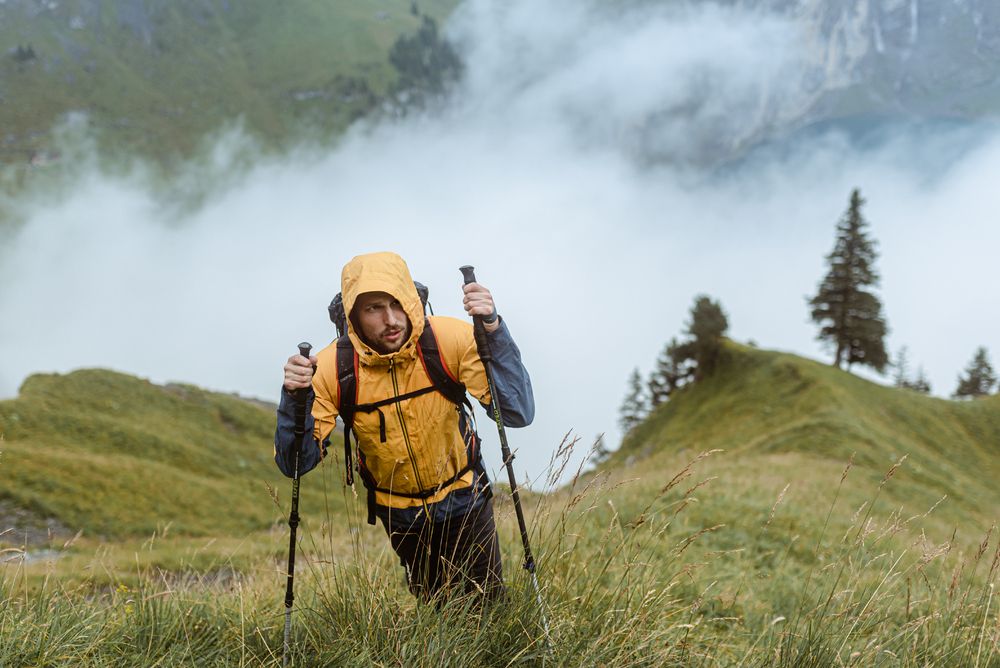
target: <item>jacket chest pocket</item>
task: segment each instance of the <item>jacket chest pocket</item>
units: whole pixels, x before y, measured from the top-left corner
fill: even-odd
[[[406,446],[400,435],[395,411],[392,406],[382,408],[385,426],[385,442],[381,440],[382,428],[377,410],[370,413],[359,413],[355,416],[354,429],[366,467],[378,481],[384,481],[404,479],[408,480],[413,477]]]

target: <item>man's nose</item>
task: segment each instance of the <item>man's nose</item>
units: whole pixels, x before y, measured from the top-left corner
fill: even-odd
[[[390,326],[394,326],[398,325],[400,321],[399,316],[395,310],[390,308],[386,310],[386,324]]]

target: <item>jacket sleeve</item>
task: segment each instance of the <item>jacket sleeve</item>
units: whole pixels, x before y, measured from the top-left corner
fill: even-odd
[[[280,400],[277,412],[277,423],[274,442],[275,462],[283,474],[288,477],[294,477],[294,459],[295,437],[294,433],[296,400],[289,391],[282,387]],[[299,461],[299,474],[303,475],[317,466],[323,457],[322,447],[314,436],[315,420],[311,412],[315,402],[315,392],[310,389],[307,396],[306,431],[303,438]]]
[[[337,399],[335,395],[336,381],[336,362],[331,355],[329,361],[322,359],[313,380],[313,386],[308,393],[305,430],[299,464],[299,474],[303,475],[317,466],[325,455],[330,435],[336,425],[337,409]],[[295,399],[283,386],[277,413],[277,423],[274,442],[275,462],[283,474],[288,477],[294,477],[294,447]],[[334,378],[332,394],[326,371],[333,372]]]
[[[494,383],[498,401],[505,426],[514,427],[525,427],[533,421],[535,410],[533,392],[529,375],[522,362],[519,350],[512,338],[505,322],[501,317],[500,328],[486,335],[493,358],[492,366]],[[490,398],[485,376],[485,372],[473,336],[469,346],[463,354],[461,380],[470,392],[488,411]]]

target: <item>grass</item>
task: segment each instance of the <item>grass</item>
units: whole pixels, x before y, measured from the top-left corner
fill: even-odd
[[[277,508],[255,502],[269,485],[276,489],[282,478],[272,463],[273,413],[246,401],[180,385],[157,387],[146,381],[107,371],[85,370],[62,376],[33,376],[25,382],[17,399],[0,403],[0,430],[3,434],[3,481],[0,485],[0,498],[40,519],[55,518],[72,533],[82,529],[88,534],[112,538],[151,534],[170,521],[174,533],[190,535],[228,535],[267,528],[281,516]]]
[[[760,506],[754,496],[740,510],[742,521],[729,526],[707,525],[699,515],[723,511],[730,499],[715,481],[704,484],[709,463],[726,455],[712,452],[678,468],[654,493],[610,474],[581,478],[530,512],[546,611],[551,627],[551,650],[547,647],[529,582],[516,566],[520,557],[510,505],[499,508],[510,597],[504,604],[480,613],[458,598],[440,610],[415,604],[403,588],[401,573],[379,536],[360,536],[341,528],[321,537],[309,531],[300,551],[295,619],[295,665],[465,666],[551,665],[678,666],[707,665],[1000,665],[995,600],[998,548],[995,530],[964,550],[956,539],[937,543],[924,533],[924,520],[871,510],[904,469],[887,470],[860,513],[844,502],[854,469],[836,472],[828,487],[828,507],[789,508],[789,495]],[[7,600],[0,613],[0,661],[7,665],[279,665],[281,649],[283,571],[280,558],[271,558],[226,579],[205,582],[138,567],[134,583],[66,586],[55,576],[28,590],[16,566],[9,564],[2,580]],[[814,531],[801,537],[791,522],[809,523]]]
[[[420,24],[406,0],[387,0],[376,4],[306,0],[291,5],[269,2],[177,1],[160,6],[128,6],[117,3],[62,3],[29,13],[18,3],[0,8],[0,68],[5,100],[20,100],[16,105],[0,104],[0,121],[5,139],[0,157],[6,163],[27,163],[33,153],[50,149],[48,131],[70,111],[85,111],[106,149],[165,160],[190,155],[204,135],[241,116],[252,135],[270,145],[296,138],[301,125],[313,125],[334,133],[366,109],[357,108],[345,96],[344,81],[355,78],[364,83],[376,97],[386,92],[396,76],[386,56],[397,37],[416,31]],[[451,0],[420,1],[418,10],[442,21],[456,4]],[[37,58],[18,63],[7,51],[30,44]]]
[[[364,525],[362,503],[342,489],[330,463],[305,479],[314,494],[301,506],[306,519],[296,572],[295,665],[478,666],[772,666],[1000,666],[1000,618],[994,594],[1000,560],[995,495],[986,479],[973,491],[963,489],[974,477],[991,475],[988,453],[995,447],[996,398],[958,404],[876,386],[813,362],[786,355],[731,346],[726,364],[712,380],[684,391],[633,433],[618,453],[596,471],[575,473],[568,484],[528,496],[528,516],[551,637],[549,650],[530,583],[520,566],[520,545],[509,497],[499,494],[497,512],[510,598],[483,613],[457,598],[440,610],[414,603],[381,530]],[[286,531],[279,523],[247,534],[235,523],[226,535],[173,534],[173,528],[100,545],[85,534],[68,546],[52,540],[49,559],[27,563],[16,558],[0,567],[0,665],[280,665]],[[190,422],[209,426],[230,399],[190,389],[185,399],[198,407]],[[563,443],[554,458],[550,481],[561,479],[576,443]],[[33,395],[71,377],[35,379],[18,401]],[[21,404],[18,440],[30,434]],[[274,507],[265,490],[251,503]],[[816,441],[807,439],[809,425],[823,426]],[[163,507],[155,516],[162,525],[172,519]],[[129,382],[101,371],[102,382]],[[98,407],[105,399],[95,392],[86,399]],[[0,406],[9,421],[11,401]],[[159,396],[161,411],[173,399]]]
[[[307,0],[285,3],[262,0],[174,0],[170,3],[77,1],[45,3],[19,2],[0,3],[0,194],[0,228],[0,236],[12,233],[24,218],[14,200],[57,196],[67,183],[95,169],[132,178],[141,173],[152,191],[163,194],[164,206],[179,201],[190,208],[226,186],[252,164],[299,147],[317,148],[334,142],[352,122],[377,110],[391,95],[399,76],[388,57],[395,40],[417,32],[424,14],[441,23],[457,5],[457,0],[383,0],[378,3]],[[219,167],[219,147],[232,148],[228,138],[239,135],[239,149]],[[29,45],[36,57],[18,60],[15,54]]]
[[[1000,504],[1000,494],[992,482],[1000,472],[1000,395],[975,401],[955,402],[875,384],[821,363],[787,354],[752,349],[728,342],[720,373],[658,408],[649,418],[632,432],[609,463],[613,466],[642,461],[644,467],[656,467],[663,457],[686,448],[724,448],[733,455],[757,458],[762,454],[811,456],[823,461],[844,461],[853,454],[872,480],[882,468],[907,455],[907,470],[917,484],[895,499],[928,505],[947,494],[947,519],[954,523]]]

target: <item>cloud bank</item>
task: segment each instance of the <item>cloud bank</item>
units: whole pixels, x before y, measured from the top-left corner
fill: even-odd
[[[302,339],[322,346],[335,336],[324,309],[338,287],[342,264],[358,253],[391,249],[407,258],[414,276],[429,286],[436,313],[461,317],[459,265],[473,264],[507,320],[533,378],[539,414],[533,427],[510,433],[521,475],[538,478],[564,433],[572,429],[588,442],[600,432],[617,444],[617,411],[633,366],[647,373],[663,344],[682,329],[695,294],[706,293],[723,302],[734,338],[824,359],[804,304],[822,275],[837,223],[855,186],[868,198],[866,213],[881,250],[882,296],[891,329],[890,348],[908,345],[913,365],[923,365],[937,394],[949,394],[977,345],[1000,351],[1000,286],[993,269],[998,241],[1000,134],[991,128],[901,127],[864,146],[837,132],[798,136],[780,147],[751,152],[725,169],[703,167],[705,154],[739,147],[793,106],[803,43],[793,22],[720,8],[612,10],[597,3],[476,2],[462,6],[447,28],[468,62],[466,76],[446,106],[433,114],[356,128],[328,154],[302,150],[280,162],[267,162],[177,224],[167,222],[139,180],[89,174],[58,200],[30,202],[28,224],[0,250],[0,396],[12,396],[27,374],[96,366],[113,368],[159,381],[177,380],[274,400],[279,392],[282,362]],[[490,466],[499,467],[498,447],[486,445]],[[487,419],[479,431],[495,442]]]

